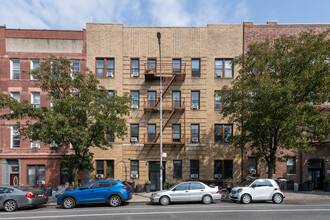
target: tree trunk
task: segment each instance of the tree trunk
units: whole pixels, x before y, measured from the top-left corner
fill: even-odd
[[[78,188],[79,173],[79,169],[77,168],[75,168],[74,175],[74,187],[73,185],[74,189]]]
[[[273,176],[275,168],[275,159],[273,158],[269,158],[269,160],[267,160],[268,166],[268,179],[273,179]]]

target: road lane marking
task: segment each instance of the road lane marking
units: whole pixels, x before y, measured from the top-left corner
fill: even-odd
[[[113,216],[121,216],[142,215],[153,215],[158,214],[156,215],[178,214],[207,213],[236,213],[241,212],[239,213],[250,212],[259,212],[257,213],[264,212],[318,212],[322,211],[326,212],[330,212],[330,209],[303,209],[305,210],[299,209],[284,209],[282,210],[216,210],[194,211],[183,211],[161,212],[148,212],[126,213],[116,213],[92,214],[83,214],[67,215],[45,216],[34,216],[16,217],[0,218],[1,219],[8,219],[6,220],[15,219],[32,219],[41,218],[43,219],[58,218],[89,217]]]

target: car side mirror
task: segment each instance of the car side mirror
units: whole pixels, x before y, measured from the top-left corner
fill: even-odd
[[[177,191],[176,190],[176,188],[172,189],[173,192]]]

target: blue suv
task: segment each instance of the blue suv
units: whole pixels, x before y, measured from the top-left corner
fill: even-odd
[[[68,209],[73,208],[77,204],[100,203],[108,203],[111,207],[115,207],[119,206],[123,202],[132,199],[132,192],[131,188],[129,184],[123,181],[104,180],[100,180],[96,181],[89,182],[74,190],[67,191],[62,194],[58,196],[57,203],[58,205],[62,205],[63,208]]]

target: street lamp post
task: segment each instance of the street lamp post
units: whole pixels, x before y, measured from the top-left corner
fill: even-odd
[[[162,151],[162,80],[161,63],[161,45],[160,41],[161,37],[161,33],[159,32],[157,32],[157,35],[159,47],[160,65],[160,181],[160,190],[162,190],[163,180],[163,174]]]

